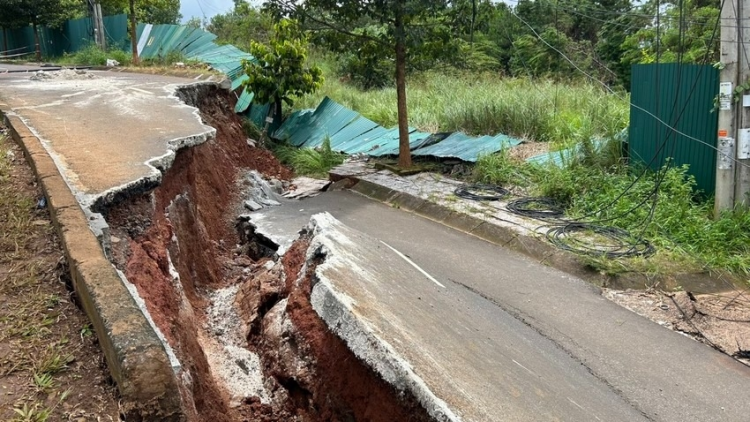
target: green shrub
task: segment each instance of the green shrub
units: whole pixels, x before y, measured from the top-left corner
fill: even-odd
[[[107,52],[107,59],[113,59],[119,62],[120,66],[129,66],[132,62],[132,53],[117,49],[112,49]]]
[[[62,58],[53,61],[59,62],[60,64],[94,66],[105,66],[107,59],[113,59],[118,61],[122,66],[126,66],[130,64],[132,60],[132,54],[116,48],[105,51],[101,49],[95,44],[88,44],[83,48],[74,53],[65,53]]]
[[[296,148],[287,144],[275,145],[270,146],[278,159],[283,163],[291,166],[298,175],[327,178],[329,171],[334,167],[343,163],[346,155],[332,151],[329,138],[326,138],[323,143],[318,149],[306,148]]]

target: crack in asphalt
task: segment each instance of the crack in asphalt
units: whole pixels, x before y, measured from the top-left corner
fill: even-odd
[[[619,389],[611,383],[603,376],[599,374],[568,348],[529,321],[531,317],[523,313],[517,309],[501,303],[477,289],[455,280],[449,278],[448,280],[483,298],[499,308],[506,313],[533,330],[544,338],[550,341],[572,359],[585,368],[587,372],[602,383],[632,408],[641,414],[647,421],[657,421],[648,414],[635,403],[627,397],[623,391]],[[571,342],[576,342],[571,339]]]

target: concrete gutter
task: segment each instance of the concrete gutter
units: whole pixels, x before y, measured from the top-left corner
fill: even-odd
[[[576,254],[559,249],[547,241],[543,234],[544,222],[514,215],[505,209],[502,203],[492,204],[485,209],[475,210],[481,203],[455,198],[445,198],[445,189],[449,187],[449,193],[461,183],[435,174],[402,177],[385,170],[378,171],[365,163],[353,162],[332,169],[329,174],[331,180],[338,186],[345,187],[371,198],[440,223],[490,242],[522,253],[545,265],[553,267],[602,287],[620,290],[650,288],[657,285],[666,290],[687,290],[697,293],[715,293],[731,290],[734,286],[732,282],[708,272],[664,275],[652,275],[635,272],[627,272],[613,276],[594,271]]]
[[[99,242],[89,226],[89,221],[74,195],[40,140],[23,122],[19,117],[3,114],[5,124],[10,130],[13,139],[21,147],[41,186],[48,203],[54,226],[63,243],[70,270],[70,274],[81,304],[93,325],[107,361],[108,367],[121,395],[123,412],[129,419],[174,421],[183,420],[180,394],[171,361],[158,335],[125,286],[110,261],[106,258]]]

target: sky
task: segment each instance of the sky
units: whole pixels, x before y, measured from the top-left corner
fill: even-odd
[[[183,22],[185,22],[192,17],[199,17],[202,21],[205,16],[209,21],[211,17],[218,14],[223,14],[233,9],[233,0],[181,0],[181,6],[180,11],[183,17]]]

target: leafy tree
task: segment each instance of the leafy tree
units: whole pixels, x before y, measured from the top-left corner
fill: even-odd
[[[620,59],[624,65],[629,66],[634,63],[675,62],[691,63],[714,62],[719,60],[720,32],[718,28],[714,31],[719,14],[718,4],[714,2],[701,2],[694,0],[683,0],[681,12],[679,6],[670,5],[657,24],[655,19],[649,20],[647,24],[636,32],[626,37],[622,44],[623,53]],[[652,2],[641,6],[640,13],[656,15],[656,4]]]
[[[409,136],[406,96],[406,74],[407,64],[410,59],[419,59],[419,52],[429,52],[441,49],[450,42],[450,32],[447,26],[448,21],[444,12],[451,3],[446,0],[267,0],[266,8],[279,15],[290,14],[297,16],[308,24],[356,39],[365,40],[381,48],[385,57],[395,57],[395,79],[396,83],[399,137],[399,166],[403,168],[410,167],[412,163],[409,145]]]
[[[291,107],[296,97],[314,92],[322,86],[323,78],[321,69],[317,67],[305,67],[307,44],[307,39],[294,20],[284,19],[274,26],[274,34],[270,41],[270,46],[265,45],[258,42],[251,42],[250,52],[258,61],[243,61],[244,72],[250,77],[243,84],[255,94],[255,100],[260,103],[272,103],[271,116],[280,117],[282,112],[282,101]]]
[[[0,25],[7,28],[22,27],[31,24],[33,27],[36,49],[36,59],[41,62],[41,53],[38,29],[38,25],[48,25],[53,26],[60,25],[68,16],[67,11],[63,6],[62,0],[0,0],[0,10],[2,10],[2,17],[0,17]]]
[[[237,0],[233,10],[225,14],[220,14],[212,17],[210,23],[206,26],[206,30],[216,35],[219,42],[224,43],[232,44],[246,51],[250,49],[250,41],[254,41],[267,44],[273,31],[273,19],[269,14],[265,13],[242,0]]]
[[[155,24],[178,24],[182,17],[179,11],[180,9],[180,0],[135,0],[135,10],[136,18],[139,22]],[[118,14],[123,13],[129,13],[129,0],[100,0],[104,15]]]
[[[197,29],[201,29],[203,25],[203,23],[200,18],[196,17],[193,17],[187,21],[184,25],[187,27]]]

